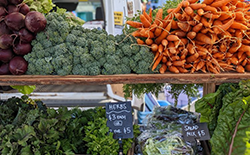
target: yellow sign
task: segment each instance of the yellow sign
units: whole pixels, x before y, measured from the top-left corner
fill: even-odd
[[[119,12],[115,11],[114,14],[114,24],[117,25],[121,25],[122,27],[123,23],[123,12]]]

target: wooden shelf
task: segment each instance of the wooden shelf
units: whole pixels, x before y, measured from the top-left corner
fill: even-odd
[[[110,75],[87,76],[71,75],[66,76],[48,75],[0,75],[0,85],[4,86],[9,85],[52,85],[75,84],[90,85],[97,84],[116,84],[139,83],[163,83],[184,84],[197,83],[201,84],[208,83],[224,83],[229,82],[236,83],[242,80],[250,79],[250,73],[246,73],[242,74],[238,73],[232,73],[210,74],[199,73],[191,74],[177,74],[168,73],[164,74],[132,74]]]

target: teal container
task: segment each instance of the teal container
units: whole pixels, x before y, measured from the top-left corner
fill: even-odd
[[[86,22],[88,21],[92,21],[93,19],[93,13],[91,12],[77,12],[77,17],[81,18],[82,19]]]

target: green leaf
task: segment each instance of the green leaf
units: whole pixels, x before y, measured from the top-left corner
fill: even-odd
[[[246,97],[241,99],[243,100],[237,100],[233,103],[229,104],[221,111],[217,121],[217,126],[212,137],[210,141],[211,142],[212,150],[212,155],[229,154],[245,154],[250,151],[249,150],[249,146],[250,138],[248,133],[250,132],[250,127],[249,123],[250,117],[250,96]]]
[[[18,144],[22,146],[27,146],[27,141],[31,138],[36,135],[36,134],[33,127],[31,126],[25,125],[21,128],[18,128],[16,131],[15,135],[12,135],[16,138],[14,139],[17,139]]]
[[[33,154],[30,149],[30,146],[27,146],[23,148],[22,149],[20,153],[20,155],[33,155]]]
[[[16,89],[21,93],[25,95],[31,94],[36,88],[36,86],[35,85],[31,85],[25,86],[22,85],[18,86],[10,86],[14,89]]]

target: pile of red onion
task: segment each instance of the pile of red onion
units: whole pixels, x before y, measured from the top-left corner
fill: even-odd
[[[25,74],[27,70],[28,64],[23,57],[25,55],[31,52],[32,49],[31,42],[35,37],[37,33],[45,29],[47,23],[46,19],[42,13],[35,11],[30,11],[29,6],[22,2],[24,0],[0,0],[0,75],[6,75],[10,74],[17,75]]]

